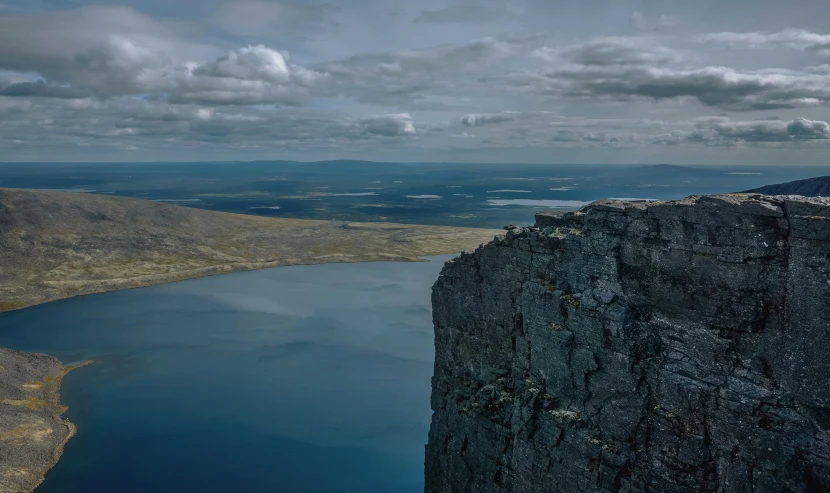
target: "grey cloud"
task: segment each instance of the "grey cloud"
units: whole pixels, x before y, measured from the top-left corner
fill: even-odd
[[[634,102],[638,100],[655,101],[693,99],[707,106],[739,111],[800,108],[818,106],[826,103],[830,97],[830,74],[815,69],[811,72],[767,69],[754,71],[743,71],[721,66],[688,68],[688,61],[696,58],[682,51],[661,45],[665,38],[635,38],[601,38],[587,43],[565,48],[545,48],[535,51],[533,55],[558,68],[523,79],[526,87],[560,98]]]
[[[551,138],[551,142],[579,142],[583,139],[579,134],[573,131],[567,130],[557,130]]]
[[[633,11],[629,18],[629,24],[638,30],[645,31],[649,30],[658,31],[671,27],[678,23],[678,17],[673,15],[663,14],[658,16],[655,20],[651,21],[648,20],[646,15],[639,11]]]
[[[510,2],[438,0],[423,7],[382,2],[342,2],[329,7],[313,0],[212,0],[215,12],[205,3],[128,0],[139,9],[121,6],[92,6],[48,13],[0,16],[0,82],[0,127],[0,154],[14,158],[20,147],[36,158],[50,148],[58,158],[85,155],[71,148],[153,148],[162,153],[175,149],[192,159],[193,151],[232,157],[233,149],[261,149],[260,158],[275,150],[305,159],[353,153],[350,157],[412,158],[428,152],[438,160],[457,150],[472,159],[534,156],[534,160],[607,157],[614,159],[646,159],[658,152],[691,152],[695,159],[704,145],[712,162],[719,161],[717,146],[738,145],[797,153],[799,149],[830,147],[827,124],[821,112],[830,98],[830,67],[800,67],[806,58],[774,49],[760,54],[719,50],[718,46],[786,49],[817,53],[826,50],[824,35],[814,34],[824,10],[814,8],[815,23],[796,23],[812,30],[760,31],[793,20],[768,1],[751,12],[708,0],[705,9],[719,9],[724,18],[700,20],[699,7],[678,0],[553,2],[536,0]],[[693,119],[703,113],[776,109],[782,120],[734,121],[727,118]],[[696,37],[692,29],[748,31]],[[637,33],[627,21],[634,8],[641,13],[632,20],[644,30]],[[621,157],[627,148],[650,148]],[[664,29],[679,18],[677,29]]]
[[[430,91],[440,94],[459,85],[459,79],[477,73],[486,73],[509,56],[517,43],[493,38],[483,38],[460,44],[446,45],[420,50],[401,50],[363,54],[332,62],[307,66],[308,69],[326,75],[327,79],[317,89],[319,94],[325,95],[350,97],[362,102],[393,105],[413,102],[422,98]],[[464,82],[461,87],[470,85]]]
[[[745,142],[750,143],[785,143],[789,142],[826,140],[830,139],[830,124],[823,121],[816,121],[800,118],[787,122],[775,120],[752,121],[746,122],[734,122],[723,118],[719,118],[698,123],[695,130],[686,135],[684,140],[691,142],[698,142],[717,145],[732,145]]]
[[[643,67],[603,68],[584,67],[544,74],[544,83],[536,85],[543,91],[560,92],[567,97],[585,99],[602,98],[607,100],[632,101],[639,99],[657,101],[684,98],[692,98],[707,106],[739,111],[781,109],[817,106],[824,104],[830,99],[830,78],[816,75],[766,71],[760,72],[741,72],[725,67],[710,67],[688,70],[659,69]]]
[[[422,11],[415,21],[417,23],[452,24],[486,22],[502,20],[514,17],[514,14],[508,11],[472,4],[465,4],[463,5],[456,5],[440,9]]]
[[[634,27],[641,30],[645,30],[649,28],[649,25],[645,18],[645,17],[642,13],[638,11],[633,11],[629,18],[629,23]]]
[[[135,46],[154,54],[175,54],[179,56],[199,58],[210,55],[215,49],[192,40],[190,36],[195,36],[194,28],[184,21],[159,20],[130,7],[112,6],[88,6],[70,10],[10,16],[0,16],[0,67],[9,70],[38,72],[48,80],[69,82],[73,72],[79,70],[78,54],[89,53],[92,62],[96,55],[95,50],[119,49],[112,45],[112,39],[128,40]],[[130,61],[130,57],[139,53],[121,52],[126,57],[123,61]],[[84,61],[82,56],[81,69]]]
[[[507,122],[515,119],[517,115],[509,113],[501,113],[497,114],[470,114],[465,116],[461,121],[462,124],[469,127],[474,127],[483,125]]]
[[[220,4],[207,20],[209,24],[225,31],[236,35],[249,36],[267,35],[276,32],[294,32],[314,26],[323,20],[330,9],[328,6],[319,4],[306,4],[274,0],[226,0]]]
[[[737,48],[763,49],[782,48],[816,52],[825,55],[830,55],[830,35],[813,33],[805,30],[795,29],[788,29],[774,33],[754,32],[739,33],[733,32],[727,32],[713,33],[697,37],[699,41],[721,44]]]
[[[799,118],[792,121],[787,124],[787,132],[793,139],[800,140],[804,139],[808,140],[817,139],[830,139],[830,124],[824,121],[813,121],[803,118]]]
[[[397,114],[381,115],[375,116],[361,120],[360,124],[364,126],[364,132],[367,134],[388,137],[416,135],[416,129],[409,114]]]
[[[560,49],[545,48],[535,51],[535,55],[549,62],[563,61],[585,66],[664,65],[683,61],[683,53],[678,50],[660,46],[661,39],[647,37],[625,38],[617,37],[615,38],[600,38],[587,43]]]
[[[34,82],[23,82],[9,85],[5,87],[0,86],[0,95],[12,97],[42,97],[53,98],[74,99],[88,97],[89,93],[69,87],[48,84],[41,80]]]

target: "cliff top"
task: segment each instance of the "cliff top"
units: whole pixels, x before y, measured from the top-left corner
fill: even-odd
[[[535,226],[541,228],[551,225],[560,225],[562,220],[583,215],[592,211],[617,211],[621,212],[634,211],[647,213],[671,208],[690,209],[694,206],[701,205],[721,208],[725,211],[739,211],[744,214],[784,217],[788,206],[800,210],[806,208],[817,211],[817,215],[830,215],[830,210],[825,210],[830,204],[830,198],[814,197],[807,197],[796,195],[776,195],[772,196],[754,193],[735,193],[733,194],[690,196],[682,199],[667,201],[645,201],[599,200],[583,207],[576,211],[565,212],[559,211],[541,211],[535,215],[536,221]]]

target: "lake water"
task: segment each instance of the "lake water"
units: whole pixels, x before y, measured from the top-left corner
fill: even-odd
[[[69,363],[93,358],[94,365],[74,371],[64,381],[61,401],[70,407],[67,416],[78,425],[78,433],[37,493],[155,493],[259,491],[288,492],[423,492],[423,454],[430,418],[429,399],[433,357],[430,289],[448,255],[420,263],[374,263],[297,266],[233,274],[67,300],[0,315],[0,346],[51,354]]]

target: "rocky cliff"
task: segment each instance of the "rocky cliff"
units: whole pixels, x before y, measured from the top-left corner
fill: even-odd
[[[682,201],[658,203],[597,202],[574,213],[537,215],[536,227],[511,231],[487,245],[447,263],[433,290],[436,354],[432,402],[434,413],[426,454],[426,492],[552,492],[767,492],[830,491],[830,200],[743,195],[688,198]]]

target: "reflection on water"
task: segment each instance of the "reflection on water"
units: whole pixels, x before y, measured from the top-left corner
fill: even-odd
[[[219,276],[172,284],[66,300],[0,316],[0,345],[16,349],[50,353],[67,362],[94,358],[95,365],[74,372],[65,379],[61,397],[79,431],[37,493],[282,491],[287,492],[422,492],[423,452],[430,415],[429,400],[433,353],[429,292],[447,255],[422,263],[377,263],[298,266]]]

